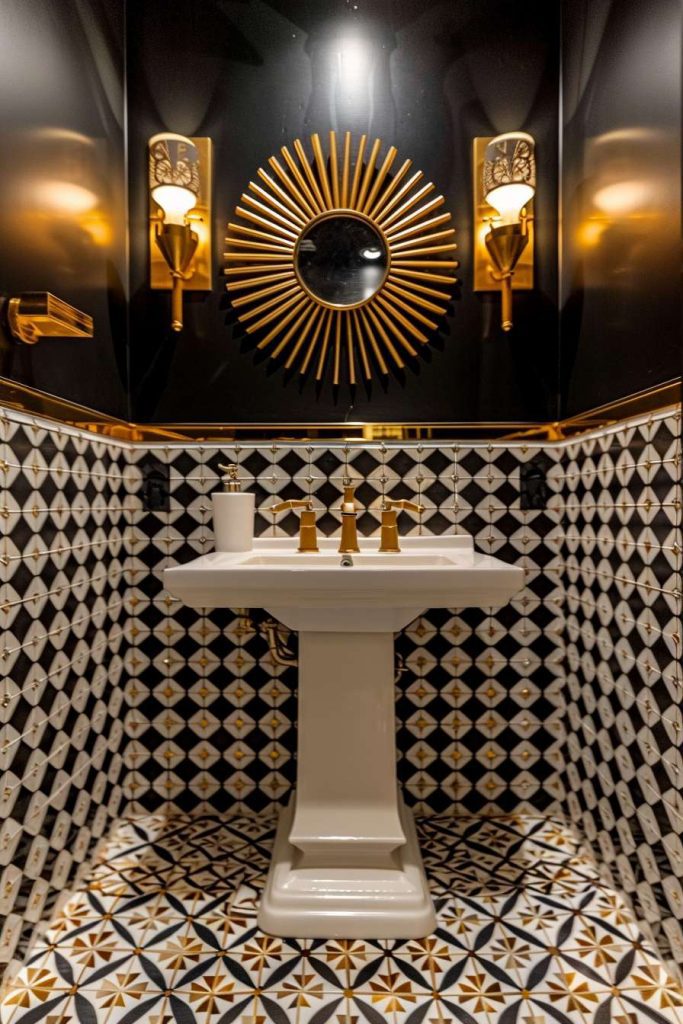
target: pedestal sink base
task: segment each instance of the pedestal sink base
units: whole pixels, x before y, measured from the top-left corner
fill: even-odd
[[[392,854],[393,868],[301,867],[302,855],[289,841],[295,810],[296,793],[279,821],[271,865],[260,905],[258,923],[263,932],[282,937],[311,938],[422,938],[430,934],[436,926],[435,914],[421,860],[413,818],[399,796],[399,815],[406,842]]]
[[[258,919],[263,931],[292,938],[421,938],[433,932],[435,919],[412,820],[397,791],[394,635],[426,608],[492,607],[506,602],[523,584],[523,570],[473,551],[472,537],[454,535],[446,537],[402,537],[403,553],[378,553],[376,539],[363,539],[350,565],[340,559],[336,538],[321,538],[319,553],[303,555],[293,551],[290,538],[257,539],[251,552],[216,552],[164,571],[167,587],[193,607],[262,607],[299,635],[298,740],[296,793],[279,825],[273,859]]]

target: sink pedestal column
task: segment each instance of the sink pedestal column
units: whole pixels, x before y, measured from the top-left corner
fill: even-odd
[[[270,871],[260,906],[259,926],[270,934],[303,938],[422,938],[435,928],[435,916],[420,856],[412,816],[405,808],[397,787],[395,741],[394,640],[392,633],[302,631],[299,636],[298,766],[296,790],[279,823]]]

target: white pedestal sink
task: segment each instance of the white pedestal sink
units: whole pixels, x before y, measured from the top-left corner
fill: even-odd
[[[164,572],[168,590],[192,607],[255,607],[264,608],[299,635],[298,769],[296,791],[280,819],[270,871],[260,907],[259,926],[270,934],[308,938],[419,938],[432,932],[435,919],[411,815],[403,805],[396,778],[393,634],[429,607],[500,606],[523,585],[523,570],[474,551],[470,536],[402,538],[400,554],[377,553],[377,538],[361,540],[361,553],[352,556],[353,566],[343,567],[335,539],[321,540],[318,554],[297,554],[293,538],[258,539],[250,553],[212,553]]]

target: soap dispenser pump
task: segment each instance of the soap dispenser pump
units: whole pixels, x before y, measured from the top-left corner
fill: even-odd
[[[224,471],[222,478],[223,490],[212,493],[213,517],[215,540],[216,551],[235,552],[252,550],[253,545],[255,505],[254,494],[250,492],[242,492],[238,466],[232,463],[228,465],[219,465],[219,469]]]

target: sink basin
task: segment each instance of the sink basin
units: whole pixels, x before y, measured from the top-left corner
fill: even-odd
[[[396,780],[394,650],[393,635],[429,607],[487,607],[503,605],[523,584],[523,570],[475,551],[470,536],[401,538],[401,553],[378,553],[376,538],[361,540],[361,552],[350,556],[352,564],[343,566],[336,538],[321,540],[319,553],[297,553],[293,538],[256,539],[253,550],[242,553],[212,553],[164,571],[166,588],[192,607],[262,607],[299,634],[299,651],[297,787],[279,822],[271,866],[259,911],[259,927],[271,934],[301,938],[417,938],[430,934],[436,922],[411,815],[404,805]]]
[[[354,554],[351,559],[352,566],[384,571],[390,568],[409,568],[452,565],[453,561],[448,555],[427,552],[402,554],[398,553],[382,553],[377,552],[362,552]],[[240,564],[278,568],[290,568],[305,572],[318,571],[322,569],[346,567],[341,565],[340,555],[319,552],[312,555],[309,563],[301,557],[301,553],[287,554],[273,552],[269,554],[249,555]]]
[[[522,570],[474,550],[472,538],[465,535],[450,536],[401,538],[401,553],[379,553],[377,539],[361,539],[361,553],[352,555],[353,566],[342,567],[336,538],[321,539],[319,553],[297,553],[293,538],[256,539],[253,551],[238,553],[212,552],[187,564],[166,570],[165,578],[168,588],[192,607],[263,607],[293,630],[361,631],[400,630],[428,607],[498,606],[506,602],[521,587]]]

